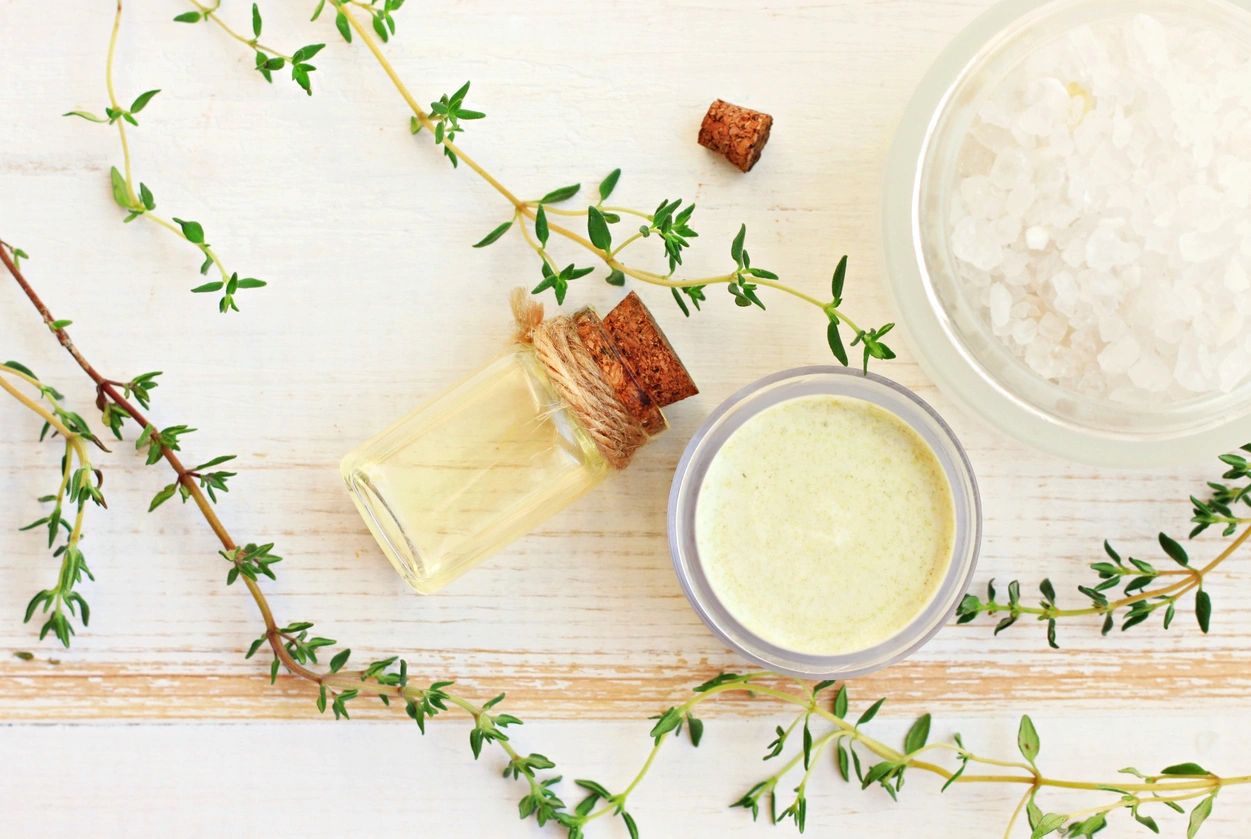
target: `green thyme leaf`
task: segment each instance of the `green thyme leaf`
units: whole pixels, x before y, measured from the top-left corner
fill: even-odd
[[[473,246],[475,248],[482,248],[494,243],[504,235],[511,227],[513,223],[511,220],[500,224]]]
[[[606,200],[613,193],[621,174],[621,168],[613,169],[603,180],[598,187],[598,191],[601,201]]]
[[[577,194],[580,190],[580,184],[572,184],[551,191],[538,201],[539,204],[553,204],[562,202],[571,198]]]

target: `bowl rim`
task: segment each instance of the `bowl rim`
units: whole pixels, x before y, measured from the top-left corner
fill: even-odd
[[[946,626],[972,583],[980,555],[984,526],[982,501],[976,475],[966,451],[951,427],[933,407],[909,388],[879,375],[834,365],[814,365],[786,369],[764,377],[736,391],[712,411],[687,443],[673,475],[667,507],[668,542],[674,573],[690,606],[714,635],[746,659],[773,672],[806,680],[829,678],[850,679],[880,670],[912,655]],[[952,494],[956,518],[956,534],[951,561],[939,589],[912,621],[892,637],[868,649],[835,655],[804,654],[773,645],[742,625],[717,599],[710,586],[706,596],[697,589],[695,576],[687,568],[691,561],[698,566],[698,555],[689,558],[683,543],[689,537],[679,517],[688,509],[692,520],[704,471],[715,457],[724,441],[707,450],[705,440],[736,412],[749,407],[741,422],[775,405],[803,395],[798,393],[768,402],[769,392],[787,383],[833,376],[845,390],[820,390],[816,392],[862,399],[893,414],[922,437],[942,463]],[[926,429],[871,396],[865,385],[880,388],[913,407],[934,425]],[[714,618],[714,612],[733,630],[769,656],[758,654]],[[941,452],[928,438],[927,429],[944,445]],[[751,401],[765,398],[766,404],[751,407]]]
[[[946,309],[938,299],[924,258],[918,210],[926,155],[942,117],[969,69],[996,38],[1028,16],[1046,14],[1049,6],[1089,6],[1073,0],[1001,0],[962,29],[944,48],[926,72],[905,109],[886,160],[882,190],[883,256],[893,305],[908,334],[906,339],[925,373],[964,409],[1013,437],[1043,451],[1096,466],[1148,468],[1179,465],[1241,444],[1251,410],[1227,411],[1207,423],[1204,428],[1128,433],[1119,433],[1085,426],[1073,419],[1055,416],[1011,391],[984,367],[948,325]],[[1251,0],[1209,0],[1214,5],[1251,13]]]

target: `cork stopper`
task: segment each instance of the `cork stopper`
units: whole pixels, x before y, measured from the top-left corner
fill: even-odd
[[[604,319],[604,326],[614,339],[624,360],[658,405],[663,407],[697,394],[698,389],[677,354],[645,305],[635,292],[630,292]]]
[[[770,135],[773,119],[770,115],[716,99],[710,106],[702,122],[698,138],[699,144],[723,155],[743,172],[748,172],[758,161]]]
[[[573,319],[579,338],[615,392],[619,401],[651,436],[667,427],[661,408],[699,392],[689,374],[648,310],[633,291],[603,319],[590,309],[578,312]]]

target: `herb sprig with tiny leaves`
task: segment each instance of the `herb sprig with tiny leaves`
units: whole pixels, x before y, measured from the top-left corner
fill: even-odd
[[[107,450],[81,415],[65,407],[63,394],[45,384],[26,366],[16,361],[0,363],[0,388],[43,420],[38,439],[59,438],[63,441],[63,452],[58,468],[56,491],[37,500],[51,509],[20,530],[46,530],[48,548],[59,563],[55,583],[32,596],[25,611],[24,621],[29,622],[37,615],[44,616],[39,635],[41,640],[51,634],[68,648],[75,633],[74,622],[87,626],[90,619],[90,606],[78,587],[84,577],[95,581],[81,546],[87,506],[106,507],[102,490],[103,474],[93,466],[90,457],[91,447]],[[23,388],[34,391],[34,397],[23,392]]]
[[[216,307],[222,314],[237,310],[239,292],[264,287],[266,282],[228,269],[207,239],[203,224],[193,219],[162,216],[156,212],[157,202],[152,187],[135,177],[127,128],[140,126],[138,116],[161,91],[151,88],[136,96],[129,106],[122,105],[113,79],[122,14],[122,1],[118,0],[109,39],[105,75],[107,102],[102,116],[87,110],[71,110],[64,114],[91,122],[116,127],[122,155],[122,168],[110,167],[110,183],[112,198],[125,213],[123,221],[127,223],[142,218],[166,230],[195,248],[201,259],[199,270],[203,276],[214,270],[219,278],[194,286],[191,292],[219,294]],[[196,3],[197,11],[181,14],[176,19],[183,22],[213,21],[229,34],[257,50],[258,70],[269,80],[274,70],[290,63],[294,80],[311,95],[308,75],[316,68],[307,61],[325,45],[309,44],[288,57],[258,43],[262,23],[260,11],[254,3],[252,23],[256,38],[247,39],[230,29],[216,14],[217,4],[206,6]]]
[[[1014,625],[1023,617],[1045,623],[1048,645],[1058,649],[1057,628],[1059,621],[1093,617],[1102,618],[1102,632],[1106,637],[1116,626],[1119,617],[1122,632],[1145,622],[1159,611],[1164,630],[1173,626],[1179,603],[1192,594],[1195,620],[1203,634],[1209,632],[1214,604],[1205,584],[1211,575],[1251,539],[1251,516],[1238,514],[1243,507],[1251,506],[1251,464],[1246,456],[1251,452],[1251,443],[1219,459],[1226,469],[1220,481],[1209,482],[1210,497],[1206,500],[1190,496],[1193,526],[1188,538],[1196,537],[1211,528],[1219,528],[1223,537],[1237,536],[1206,564],[1196,566],[1181,541],[1161,531],[1156,537],[1165,567],[1136,557],[1124,556],[1108,541],[1103,542],[1105,557],[1089,565],[1098,578],[1089,584],[1078,586],[1078,591],[1089,603],[1088,607],[1060,608],[1052,580],[1045,579],[1037,586],[1041,596],[1036,605],[1026,601],[1020,581],[1014,580],[1006,587],[1007,600],[1001,599],[993,579],[987,584],[985,598],[969,592],[957,608],[958,623],[970,623],[983,614],[997,618],[996,635]]]
[[[308,95],[312,95],[311,75],[317,68],[309,62],[324,48],[325,43],[314,43],[303,46],[289,54],[285,53],[262,42],[263,20],[258,4],[252,3],[250,23],[251,37],[241,33],[223,20],[219,14],[220,0],[211,4],[189,0],[194,10],[181,13],[173,18],[176,22],[192,24],[201,22],[214,24],[231,38],[253,51],[256,71],[268,82],[272,83],[274,73],[284,70],[289,70],[291,80]]]
[[[0,243],[0,260],[38,311],[47,327],[96,385],[99,407],[123,416],[141,430],[135,444],[151,464],[163,461],[174,471],[176,490],[193,503],[220,542],[227,586],[244,585],[261,615],[265,630],[248,646],[247,659],[268,650],[270,681],[275,682],[284,670],[313,686],[317,710],[338,720],[349,720],[359,703],[375,697],[382,705],[400,707],[424,734],[427,720],[454,709],[469,716],[468,748],[476,761],[488,747],[499,749],[506,759],[503,775],[526,785],[518,806],[519,818],[562,827],[570,839],[583,839],[590,823],[602,818],[620,818],[631,837],[640,836],[639,822],[629,809],[630,797],[649,773],[666,742],[684,735],[694,747],[705,738],[705,724],[695,711],[703,703],[732,692],[773,700],[797,710],[789,727],[778,726],[764,758],[781,760],[778,770],[751,787],[730,806],[747,810],[757,819],[764,807],[771,822],[790,821],[802,832],[808,823],[807,791],[815,769],[827,753],[841,778],[864,789],[877,786],[893,799],[901,793],[908,773],[928,773],[943,780],[943,792],[954,785],[987,784],[1025,788],[1006,828],[1008,836],[1024,814],[1034,839],[1061,832],[1070,837],[1091,836],[1106,827],[1110,816],[1123,811],[1148,830],[1159,831],[1151,811],[1190,807],[1188,837],[1194,837],[1211,812],[1217,795],[1226,787],[1251,784],[1251,776],[1220,776],[1193,762],[1176,764],[1151,775],[1126,768],[1127,780],[1084,781],[1049,777],[1039,768],[1040,738],[1029,716],[1022,718],[1017,735],[1022,761],[985,758],[967,748],[958,733],[949,741],[931,741],[932,719],[927,713],[912,724],[898,749],[866,733],[886,702],[879,698],[853,718],[847,685],[826,680],[798,691],[778,686],[778,678],[769,673],[723,673],[695,687],[688,699],[657,714],[648,735],[653,745],[641,767],[625,786],[613,787],[589,778],[574,781],[582,799],[570,808],[560,797],[555,761],[545,755],[519,751],[512,739],[523,720],[502,710],[503,692],[479,705],[452,692],[453,681],[415,681],[406,660],[397,655],[371,660],[356,669],[347,669],[353,651],[316,632],[313,621],[279,622],[260,584],[277,579],[274,567],[282,561],[271,543],[237,544],[216,512],[211,488],[179,459],[184,439],[194,430],[184,425],[157,427],[134,402],[148,408],[156,374],[145,374],[122,384],[97,372],[65,331],[70,322],[55,318],[16,265],[12,249]],[[60,406],[61,399],[24,367],[10,364],[0,368],[0,386],[67,440],[67,464],[72,451],[86,474],[76,497],[81,514],[84,498],[103,504],[99,475],[82,456],[91,432],[85,421]],[[1076,811],[1047,811],[1038,800],[1041,791],[1057,788],[1088,793],[1096,803]],[[5,379],[15,378],[35,388],[53,407],[36,402]],[[789,794],[778,787],[794,771],[801,775]],[[54,608],[71,602],[86,607],[65,589]],[[123,423],[105,420],[118,437]],[[994,767],[984,775],[968,770],[975,766]],[[945,765],[930,756],[947,755]]]

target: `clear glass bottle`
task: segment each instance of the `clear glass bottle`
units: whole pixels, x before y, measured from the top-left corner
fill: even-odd
[[[347,455],[341,469],[354,503],[389,560],[416,591],[433,593],[506,544],[531,529],[599,484],[621,464],[615,451],[609,456],[570,404],[569,393],[554,383],[547,364],[531,344],[521,344]],[[566,319],[580,337],[578,349],[589,354],[621,405],[651,437],[667,426],[659,408],[696,392],[694,384],[642,303],[633,293],[602,320],[589,308]]]

